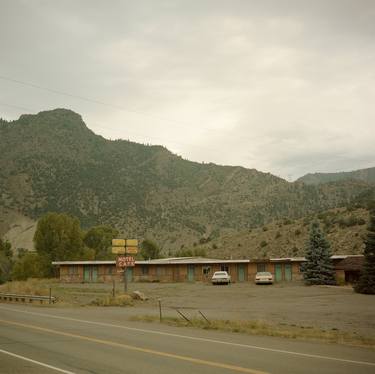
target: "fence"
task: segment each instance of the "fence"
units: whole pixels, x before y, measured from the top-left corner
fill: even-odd
[[[44,302],[48,302],[49,304],[54,303],[56,302],[56,298],[50,295],[49,296],[29,295],[24,295],[8,293],[0,293],[0,301],[13,301],[26,303],[27,302],[31,303],[34,301],[38,301],[42,304]]]

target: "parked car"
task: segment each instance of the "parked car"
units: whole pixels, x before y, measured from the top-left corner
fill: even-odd
[[[255,283],[258,284],[272,284],[273,282],[273,277],[271,273],[269,272],[257,272],[255,278]]]
[[[219,271],[214,273],[211,280],[213,285],[222,284],[226,284],[228,285],[231,281],[231,276],[225,271]]]

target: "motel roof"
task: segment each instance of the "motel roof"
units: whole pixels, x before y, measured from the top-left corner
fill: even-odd
[[[97,260],[94,260],[90,261],[54,261],[53,260],[52,265],[104,265],[108,264],[108,265],[112,264],[116,264],[116,261],[111,260],[109,261],[104,261],[100,260],[96,261]]]
[[[248,263],[251,261],[247,259],[232,260],[214,259],[199,257],[172,257],[174,258],[153,259],[147,260],[143,260],[135,261],[135,265],[162,265],[185,264],[205,264],[228,263]],[[111,261],[56,261],[52,262],[52,265],[99,265],[114,264],[117,262],[113,260]]]
[[[306,261],[306,257],[291,257],[279,258],[257,259],[215,259],[200,257],[174,257],[170,258],[143,260],[134,261],[136,265],[166,265],[189,264],[222,264],[227,263],[236,264],[243,263],[276,262],[302,262]],[[92,260],[90,261],[56,261],[52,262],[52,265],[115,265],[117,261],[113,260],[106,261],[100,260],[96,261]],[[334,255],[330,257],[333,260],[346,260],[352,259],[357,262],[361,261],[364,255]],[[354,260],[354,258],[358,258],[358,260]]]
[[[230,259],[222,260],[224,259],[214,259],[199,257],[175,257],[173,258],[159,259],[136,261],[136,264],[144,265],[161,264],[205,264],[228,263],[248,263],[251,261],[247,259],[240,259],[236,260]]]
[[[356,255],[358,256],[348,256],[337,263],[339,264],[336,265],[336,269],[342,270],[346,270],[359,271],[363,268],[364,260],[364,256],[360,255]]]

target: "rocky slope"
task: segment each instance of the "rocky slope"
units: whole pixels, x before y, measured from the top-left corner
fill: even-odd
[[[125,237],[154,238],[163,248],[175,250],[203,239],[220,237],[285,218],[295,219],[324,210],[349,204],[354,199],[373,190],[373,186],[363,181],[348,180],[317,185],[307,185],[301,182],[291,183],[275,176],[252,169],[197,163],[184,160],[160,146],[147,146],[123,140],[109,141],[89,130],[78,114],[62,108],[33,115],[22,115],[18,120],[10,122],[0,120],[0,206],[2,212],[12,212],[34,222],[47,211],[67,212],[77,216],[85,227],[100,224],[108,224],[118,228]],[[14,229],[18,219],[13,220],[11,228],[4,213],[1,216],[3,231]]]

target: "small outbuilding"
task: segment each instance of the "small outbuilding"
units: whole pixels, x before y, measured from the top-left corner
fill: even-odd
[[[364,264],[364,255],[348,255],[346,256],[341,256],[344,257],[336,260],[335,266],[336,278],[339,284],[341,283],[354,284],[359,280],[360,274]]]

